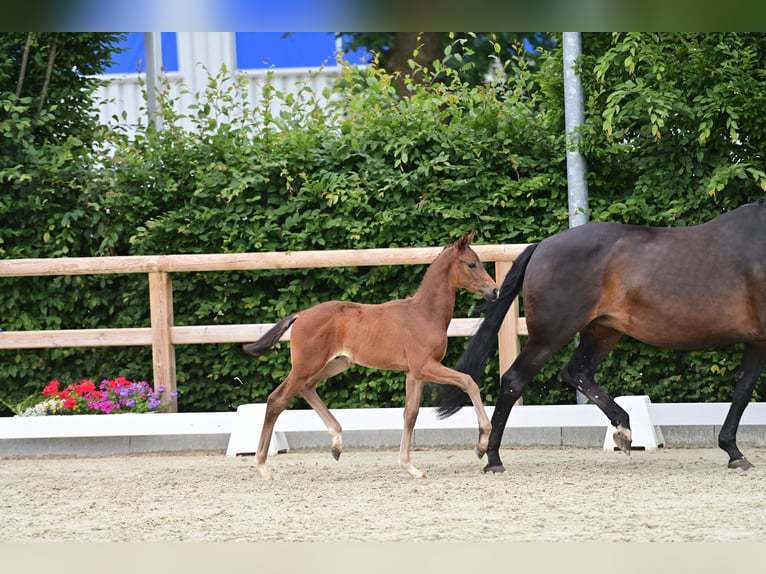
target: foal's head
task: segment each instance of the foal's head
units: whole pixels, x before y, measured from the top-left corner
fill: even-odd
[[[445,249],[453,252],[449,254],[453,259],[451,272],[456,279],[457,287],[466,289],[478,295],[482,296],[488,301],[496,301],[499,291],[495,282],[487,272],[475,251],[470,246],[475,234],[470,232],[459,239]]]

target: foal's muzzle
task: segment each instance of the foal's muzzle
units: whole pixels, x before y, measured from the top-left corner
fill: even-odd
[[[482,293],[486,301],[493,302],[497,300],[499,296],[499,290],[500,289],[496,288],[486,289],[482,289]]]

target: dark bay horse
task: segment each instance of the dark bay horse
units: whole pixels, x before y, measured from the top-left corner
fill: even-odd
[[[655,228],[612,223],[593,223],[563,231],[525,249],[503,282],[497,302],[491,305],[483,322],[455,367],[478,381],[497,342],[497,331],[516,295],[522,292],[529,338],[511,367],[502,375],[498,402],[493,414],[486,471],[504,471],[498,450],[511,408],[552,354],[580,335],[579,343],[561,375],[566,384],[581,391],[604,412],[613,426],[615,444],[629,455],[632,438],[628,414],[594,382],[594,372],[624,333],[656,347],[689,350],[744,343],[744,356],[730,407],[717,439],[720,447],[729,455],[728,467],[746,470],[752,466],[736,446],[738,425],[766,361],[766,201],[762,200],[739,207],[701,225],[676,228]],[[457,411],[465,397],[446,388],[437,399],[440,416],[445,417]]]
[[[470,245],[475,234],[469,233],[444,249],[429,267],[417,291],[410,297],[375,305],[336,301],[325,302],[285,317],[257,341],[243,346],[244,351],[252,355],[260,354],[277,343],[282,334],[292,326],[290,338],[291,370],[287,377],[268,397],[264,421],[256,454],[256,467],[263,478],[271,479],[272,475],[266,465],[269,444],[276,420],[292,398],[300,394],[322,419],[331,437],[331,451],[337,461],[342,451],[341,427],[315,390],[318,384],[356,364],[372,368],[406,372],[406,392],[402,438],[398,460],[400,466],[415,478],[425,477],[410,461],[411,437],[418,413],[425,381],[453,385],[470,396],[479,422],[479,436],[476,451],[480,458],[486,451],[491,424],[481,401],[479,388],[469,376],[442,365],[448,342],[447,330],[453,315],[457,288],[464,288],[493,302],[498,296],[497,286]]]

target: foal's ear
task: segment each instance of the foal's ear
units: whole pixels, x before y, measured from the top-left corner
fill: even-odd
[[[459,238],[456,243],[457,250],[462,250],[470,244],[473,240],[476,232],[472,231]]]

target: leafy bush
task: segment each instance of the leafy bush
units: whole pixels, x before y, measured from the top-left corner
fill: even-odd
[[[179,127],[183,118],[167,112],[162,133],[146,128],[134,141],[115,133],[110,143],[111,157],[100,174],[100,185],[108,190],[109,226],[121,240],[116,252],[134,254],[230,252],[443,245],[474,228],[485,243],[496,237],[520,238],[541,220],[560,223],[567,213],[548,209],[563,188],[563,175],[545,175],[561,159],[560,138],[539,138],[534,134],[552,129],[537,97],[521,97],[523,87],[512,81],[472,87],[461,81],[458,74],[435,63],[422,84],[412,84],[410,97],[401,100],[395,92],[391,76],[379,68],[347,67],[329,103],[306,88],[297,99],[265,86],[266,99],[255,111],[250,108],[240,79],[224,72],[215,75],[186,118],[195,124],[194,134]],[[425,266],[186,274],[174,276],[175,322],[180,325],[274,321],[285,314],[330,299],[380,302],[412,294],[419,285]],[[176,349],[181,408],[207,410],[230,409],[245,401],[263,400],[290,368],[286,344],[256,360],[244,356],[237,344]],[[353,370],[323,384],[322,396],[334,407],[402,404],[403,374]],[[514,226],[502,209],[520,195],[531,205],[524,224]],[[465,314],[479,301],[463,292],[458,299],[459,312]],[[520,83],[531,81],[520,59],[516,64]]]

